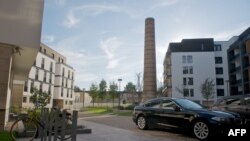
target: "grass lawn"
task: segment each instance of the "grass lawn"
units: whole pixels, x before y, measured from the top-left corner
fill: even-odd
[[[121,116],[132,116],[132,111],[124,110],[117,110],[119,111],[115,110],[115,112],[112,108],[106,107],[90,107],[86,109],[85,112],[92,114],[98,115],[107,114],[111,114]]]
[[[0,131],[0,141],[11,141],[10,134],[9,132],[5,131]]]
[[[93,114],[103,114],[112,113],[113,112],[112,108],[106,107],[90,107],[86,109],[85,112]]]

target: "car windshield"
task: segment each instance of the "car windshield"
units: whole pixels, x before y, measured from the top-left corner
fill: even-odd
[[[176,103],[180,105],[182,107],[186,109],[202,109],[205,108],[200,105],[192,101],[185,99],[175,99]]]

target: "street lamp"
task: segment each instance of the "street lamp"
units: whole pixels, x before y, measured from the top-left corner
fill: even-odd
[[[120,106],[120,99],[121,101],[120,94],[121,94],[120,91],[121,93],[120,87],[122,79],[120,78],[118,79],[119,85],[119,90],[118,103],[119,108]]]

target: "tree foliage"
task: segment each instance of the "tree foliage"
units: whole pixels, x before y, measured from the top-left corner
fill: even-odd
[[[116,82],[112,82],[109,87],[109,96],[112,100],[113,105],[114,107],[114,102],[115,98],[117,98],[118,97],[117,92],[118,88],[117,84],[114,83]]]
[[[107,84],[105,80],[103,78],[99,84],[99,90],[98,95],[101,101],[103,101],[105,99],[106,95]]]
[[[94,104],[96,101],[98,97],[98,86],[96,84],[92,83],[90,88],[89,93],[92,98],[92,101],[94,107]]]
[[[215,85],[212,79],[211,80],[208,78],[206,79],[205,79],[204,83],[201,84],[200,89],[201,92],[203,97],[206,99],[206,100],[208,104],[208,99],[212,97],[215,92],[215,87],[214,89]]]
[[[32,91],[31,92],[32,96],[30,98],[36,109],[40,108],[44,108],[50,101],[51,96],[46,92],[43,92],[39,90],[35,87],[32,87]]]
[[[136,87],[132,82],[128,82],[124,89],[124,91],[132,95],[132,103],[136,102],[135,101],[135,99]]]

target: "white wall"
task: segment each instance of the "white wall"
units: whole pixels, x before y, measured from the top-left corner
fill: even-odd
[[[183,98],[183,95],[176,91],[176,87],[182,88],[183,82],[183,77],[193,77],[193,86],[188,86],[189,89],[192,88],[194,89],[194,97],[186,97],[189,99],[199,101],[203,100],[202,94],[201,94],[200,90],[200,86],[205,80],[207,78],[213,79],[214,81],[216,80],[215,71],[215,65],[214,52],[180,52],[172,52],[171,55],[171,62],[172,66],[171,70],[172,74],[172,97]],[[182,56],[185,56],[183,55],[188,56],[186,55],[191,55],[193,59],[193,63],[189,64],[183,64],[182,61]],[[193,74],[183,74],[183,66],[193,66]]]

